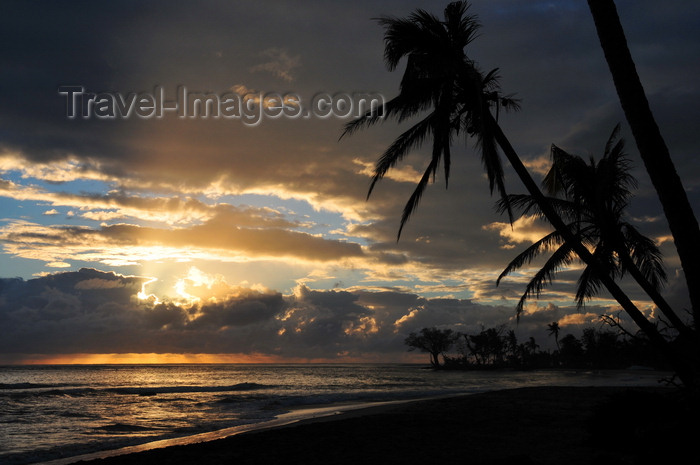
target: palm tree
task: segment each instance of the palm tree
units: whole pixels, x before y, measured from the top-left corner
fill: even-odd
[[[554,336],[555,340],[555,343],[557,347],[557,351],[560,351],[559,340],[560,327],[558,323],[556,321],[549,324],[548,325],[548,330],[549,334]]]
[[[631,129],[644,164],[658,195],[671,230],[687,283],[696,326],[700,324],[700,250],[697,245],[700,241],[700,228],[680,179],[677,173],[667,147],[652,113],[626,41],[625,35],[613,0],[587,0],[595,23],[599,39],[607,62],[624,112]]]
[[[693,331],[681,320],[661,295],[660,289],[666,279],[659,249],[654,243],[639,232],[636,227],[625,219],[624,213],[636,181],[629,173],[629,161],[624,151],[624,140],[617,137],[621,126],[617,125],[606,143],[603,157],[597,162],[591,158],[588,162],[553,145],[551,151],[552,165],[543,182],[546,190],[550,195],[549,202],[556,207],[560,215],[568,220],[568,228],[576,233],[579,240],[593,250],[593,254],[604,267],[610,276],[619,277],[629,273],[654,301],[673,327],[683,334],[693,335]],[[555,249],[543,267],[530,281],[516,308],[518,315],[522,312],[524,302],[532,295],[538,295],[546,284],[551,281],[558,270],[569,264],[577,258],[575,253],[558,231],[554,231],[538,241],[516,257],[499,276],[497,283],[504,277],[548,250]],[[592,266],[587,266],[580,277],[576,297],[579,308],[603,286]],[[525,213],[533,212],[542,217],[539,206],[531,195],[510,196],[509,204],[518,207]]]
[[[463,49],[473,41],[480,26],[475,16],[465,15],[469,7],[468,2],[453,2],[445,8],[444,21],[419,8],[406,19],[383,17],[378,20],[385,29],[385,62],[389,71],[394,71],[403,57],[408,57],[407,66],[401,81],[399,95],[386,103],[383,113],[372,112],[347,124],[341,138],[365,127],[394,118],[400,123],[428,110],[432,110],[422,119],[399,136],[377,161],[367,196],[369,198],[377,182],[412,150],[420,146],[427,138],[432,137],[432,154],[429,164],[404,209],[397,237],[399,238],[406,222],[415,210],[428,183],[436,175],[441,163],[444,167],[445,182],[449,182],[452,140],[463,133],[476,137],[492,191],[497,188],[503,199],[506,195],[503,170],[494,139],[491,108],[509,110],[518,109],[518,102],[511,97],[501,95],[496,68],[484,75],[466,55]]]
[[[358,130],[392,118],[400,123],[427,112],[426,116],[399,136],[377,161],[372,182],[368,192],[369,197],[375,184],[412,150],[420,147],[426,139],[432,138],[432,154],[425,172],[404,208],[398,235],[417,206],[430,178],[435,176],[442,162],[447,183],[449,176],[452,140],[460,134],[475,137],[489,180],[491,191],[497,188],[504,206],[512,221],[512,215],[505,189],[502,166],[498,150],[500,148],[546,218],[577,255],[594,270],[602,283],[663,354],[673,363],[686,382],[691,382],[674,351],[652,323],[648,321],[597,260],[569,229],[534,181],[497,122],[498,108],[516,109],[519,103],[511,97],[502,95],[499,88],[497,70],[484,74],[478,68],[475,62],[467,57],[464,50],[473,40],[480,25],[475,16],[467,15],[468,1],[451,2],[444,10],[444,21],[423,10],[417,10],[405,19],[390,17],[379,18],[379,23],[385,27],[385,63],[390,71],[395,70],[402,58],[407,57],[406,69],[401,80],[399,95],[387,103],[381,115],[370,111],[364,116],[347,124],[341,138]]]

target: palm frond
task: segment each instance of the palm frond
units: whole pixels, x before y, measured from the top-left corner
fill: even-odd
[[[591,173],[585,162],[580,157],[570,154],[552,143],[550,151],[550,156],[552,161],[552,165],[543,180],[542,184],[548,194],[553,196],[560,195],[567,197],[575,201],[582,196],[575,189],[588,185],[580,178]]]
[[[553,232],[545,236],[527,248],[508,264],[498,277],[496,282],[498,286],[502,279],[523,266],[530,263],[541,254],[546,252],[563,243],[563,239],[561,235],[558,231],[553,231]]]
[[[560,170],[554,162],[543,178],[542,184],[548,194],[553,195],[557,195],[565,189],[565,185],[561,175]],[[560,152],[566,153],[561,149],[552,143],[550,150],[550,159],[553,161],[558,158]]]
[[[444,172],[445,180],[445,187],[448,188],[449,182],[450,171],[451,163],[451,152],[450,148],[451,144],[451,140],[449,132],[446,132],[443,136],[442,149],[444,158],[443,159]]]
[[[645,278],[657,291],[661,289],[667,281],[667,275],[663,265],[662,254],[660,250],[654,241],[645,236],[630,223],[623,223],[621,228],[626,242],[625,247],[629,250],[629,254],[635,264],[642,273]]]
[[[515,220],[509,201],[505,186],[504,172],[493,128],[482,119],[479,121],[480,127],[476,135],[476,142],[481,154],[482,164],[486,170],[490,191],[493,195],[494,187],[496,188],[507,212],[511,223]]]
[[[501,214],[507,212],[509,207],[513,210],[517,211],[520,216],[528,215],[531,211],[535,210],[539,211],[539,207],[537,206],[536,202],[532,196],[528,194],[510,194],[504,199],[502,198],[496,201],[496,211]]]
[[[459,47],[463,48],[470,43],[477,37],[477,33],[481,25],[476,15],[468,15],[467,12],[470,7],[469,3],[465,1],[451,2],[445,9],[444,14],[444,18],[447,30],[451,32],[452,39]]]
[[[604,155],[596,167],[596,175],[604,181],[601,185],[607,186],[609,190],[603,194],[615,205],[619,212],[625,209],[631,196],[631,191],[637,187],[637,180],[632,176],[631,171],[632,165],[624,150],[624,139],[617,139],[619,131],[619,123],[612,133],[606,144]]]
[[[577,290],[575,298],[576,304],[579,309],[585,306],[586,301],[588,301],[598,294],[599,290],[601,289],[602,283],[591,267],[587,265],[584,269],[577,282]]]
[[[546,285],[551,284],[557,272],[571,263],[577,255],[565,241],[561,246],[556,249],[538,272],[533,277],[528,284],[523,295],[516,306],[516,317],[518,320],[524,308],[524,304],[531,296],[539,297]]]
[[[395,166],[400,161],[413,149],[419,147],[430,134],[432,130],[433,122],[430,115],[410,128],[399,136],[387,149],[377,161],[374,170],[374,175],[367,193],[367,198],[369,198],[377,182],[383,178],[389,170]]]
[[[404,207],[399,228],[397,235],[397,241],[399,240],[403,229],[409,218],[414,213],[427,185],[437,168],[436,160],[432,159],[425,171],[421,179],[418,183],[413,193]]]
[[[416,17],[415,14],[405,19],[388,16],[383,16],[376,19],[380,25],[385,28],[384,42],[385,44],[384,59],[386,67],[390,71],[394,71],[402,58],[419,49],[425,45],[425,32],[422,27],[420,22],[415,21]],[[425,12],[422,12],[423,15],[429,15]]]
[[[347,135],[351,135],[357,131],[368,127],[380,122],[384,122],[391,118],[401,121],[413,117],[422,111],[427,107],[425,102],[416,102],[416,99],[409,98],[404,94],[399,94],[398,96],[385,103],[382,113],[371,110],[368,110],[365,114],[345,124],[343,132],[341,134],[340,139]]]
[[[539,204],[535,198],[528,194],[508,194],[505,199],[500,199],[496,201],[495,207],[497,212],[501,214],[506,213],[509,207],[520,216],[525,216],[532,215],[542,220],[546,220],[546,217]],[[546,197],[546,200],[562,219],[572,222],[571,225],[577,229],[577,223],[580,219],[580,215],[574,214],[573,210],[574,206],[572,202],[568,200],[556,197]]]
[[[621,128],[620,122],[614,128],[611,134],[606,142],[604,150],[604,156],[607,156],[615,150],[620,150],[624,144],[622,139],[618,139]],[[620,148],[616,147],[620,146]]]
[[[499,101],[500,107],[503,107],[507,111],[519,111],[521,108],[521,99],[515,98],[515,94],[509,94],[504,96],[501,96]]]

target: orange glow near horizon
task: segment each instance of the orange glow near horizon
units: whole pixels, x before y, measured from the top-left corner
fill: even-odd
[[[17,365],[92,365],[125,364],[218,364],[254,364],[297,363],[372,363],[379,362],[422,363],[425,357],[415,357],[416,354],[406,354],[398,359],[384,360],[378,360],[374,357],[344,357],[331,359],[321,358],[315,359],[286,357],[264,354],[210,354],[142,353],[109,353],[105,354],[27,354],[12,360],[0,360],[0,364]]]
[[[200,354],[152,353],[108,353],[104,354],[54,354],[50,355],[40,354],[33,354],[18,358],[13,364],[29,364],[33,365],[46,364],[160,364],[219,363],[283,363],[289,361],[281,357],[259,354]]]

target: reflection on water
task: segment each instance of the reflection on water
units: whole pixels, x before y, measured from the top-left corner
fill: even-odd
[[[62,456],[73,456],[97,450],[111,449],[127,445],[212,431],[270,420],[294,407],[319,405],[397,400],[448,394],[469,393],[498,389],[542,385],[656,385],[662,374],[645,371],[580,372],[574,371],[490,372],[434,371],[411,365],[124,365],[120,366],[48,366],[4,367],[0,372],[0,422],[4,431],[0,438],[0,462],[7,465],[34,463]]]

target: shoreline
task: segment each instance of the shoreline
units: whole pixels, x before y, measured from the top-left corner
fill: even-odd
[[[627,443],[601,442],[591,422],[605,410],[600,407],[610,402],[625,404],[627,399],[643,396],[657,403],[680,392],[670,387],[551,387],[518,388],[424,399],[389,401],[378,405],[354,404],[322,407],[311,417],[302,409],[285,414],[270,422],[254,424],[252,428],[235,432],[227,437],[140,451],[89,460],[73,457],[62,463],[79,463],[85,465],[207,464],[224,463],[258,464],[291,463],[338,465],[362,463],[437,463],[444,460],[466,460],[471,464],[522,463],[584,465],[609,460],[613,463],[635,463],[635,440],[647,457],[657,452],[668,461],[670,450],[656,450],[649,445],[655,438],[633,438]],[[611,409],[611,418],[599,426],[611,434],[624,430],[624,424],[616,426],[613,421],[624,422],[624,418],[614,419],[615,409]],[[682,434],[681,419],[669,426],[674,435]]]
[[[384,401],[353,403],[342,403],[308,407],[304,406],[295,408],[272,419],[246,424],[190,435],[156,440],[143,443],[55,459],[29,464],[33,465],[68,465],[91,462],[96,460],[123,456],[148,451],[177,446],[185,446],[205,443],[228,438],[236,435],[292,426],[308,422],[331,421],[341,414],[343,418],[348,418],[354,414],[359,415],[378,413],[388,407],[405,403],[425,401],[447,397],[458,397],[464,395],[471,395],[465,393],[421,398]]]
[[[307,382],[296,383],[296,377],[309,375],[308,367],[285,369],[258,367],[252,369],[181,367],[174,369],[178,373],[215,373],[231,377],[238,384],[224,383],[223,389],[217,389],[218,384],[172,382],[164,375],[172,372],[171,368],[156,367],[157,381],[153,390],[135,385],[114,396],[112,386],[125,385],[121,370],[105,369],[99,384],[83,385],[84,370],[80,369],[76,378],[69,369],[70,377],[52,381],[58,385],[47,384],[41,370],[25,372],[17,379],[25,384],[7,384],[9,388],[17,387],[19,394],[36,397],[49,414],[55,399],[56,417],[49,415],[46,421],[19,422],[17,439],[9,429],[9,446],[1,455],[0,462],[18,465],[64,465],[84,460],[142,451],[147,449],[208,441],[238,433],[281,425],[278,416],[292,411],[304,417],[315,416],[314,409],[337,409],[338,405],[352,404],[342,409],[354,409],[394,400],[416,400],[522,387],[547,386],[658,386],[665,373],[631,370],[608,370],[600,371],[554,370],[479,372],[464,373],[436,372],[424,366],[388,366],[352,367],[344,365],[314,368],[311,373],[324,375],[312,379],[312,389],[306,389]],[[63,396],[54,397],[64,385],[72,395],[64,402]],[[369,385],[363,377],[356,382],[352,378],[358,371],[368,376]],[[103,397],[110,409],[103,414],[100,410]],[[239,388],[264,391],[238,394]],[[94,428],[97,419],[107,426]],[[102,391],[111,393],[108,397],[99,396]],[[19,409],[21,402],[9,405]],[[36,419],[41,418],[42,410],[38,410]],[[127,412],[122,407],[133,404]],[[184,397],[181,391],[193,392]],[[64,415],[72,420],[60,421]],[[141,372],[142,368],[127,368]],[[79,415],[74,423],[72,415]],[[147,413],[155,409],[153,416]]]

